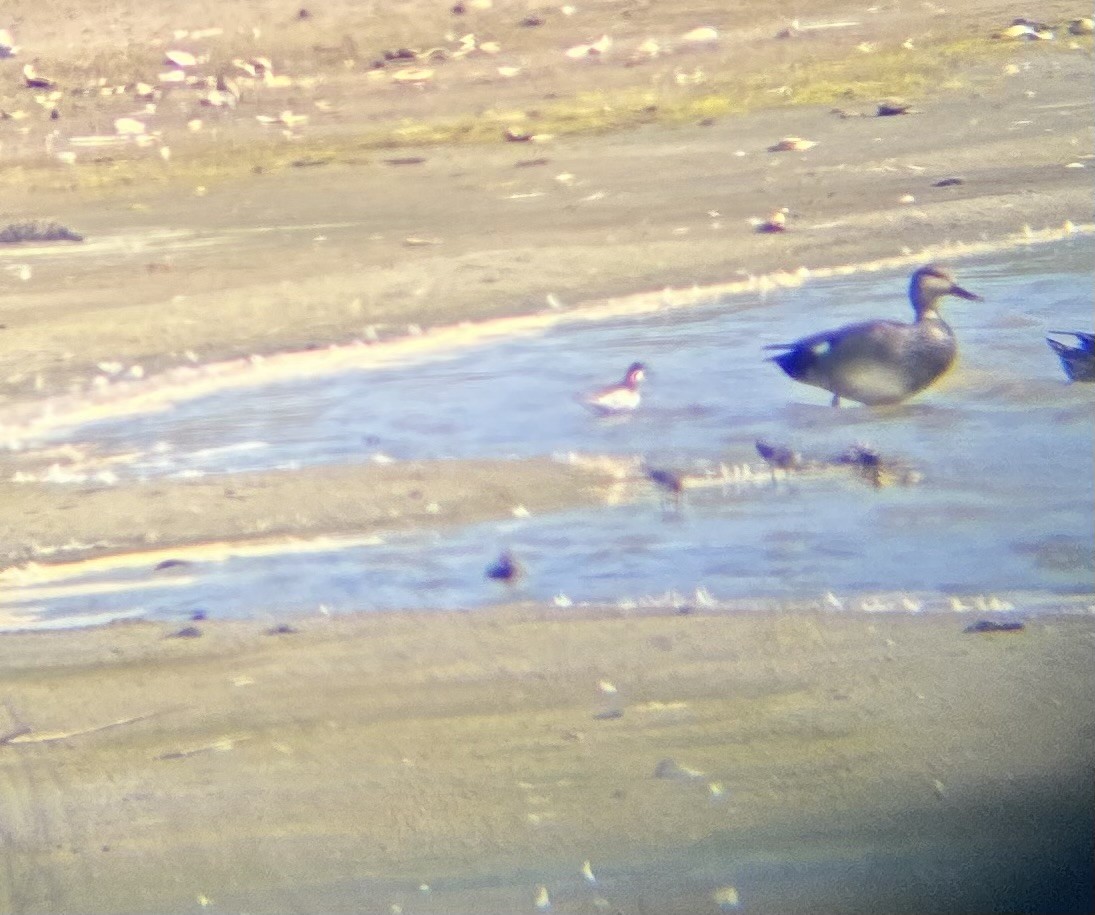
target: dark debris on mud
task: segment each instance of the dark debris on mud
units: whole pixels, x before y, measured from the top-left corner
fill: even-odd
[[[54,221],[34,220],[27,220],[8,224],[0,230],[0,244],[13,244],[63,241],[70,242],[84,242],[84,236]]]

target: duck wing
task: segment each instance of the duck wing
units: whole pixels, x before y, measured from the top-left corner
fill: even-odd
[[[849,324],[841,327],[807,336],[791,343],[772,344],[763,347],[767,350],[784,350],[783,354],[771,357],[771,361],[781,363],[788,355],[788,351],[803,354],[809,353],[816,358],[825,356],[835,349],[852,345],[869,347],[873,344],[892,345],[894,341],[908,334],[912,326],[894,321],[876,320]]]
[[[923,389],[948,368],[953,360],[956,348],[953,335],[944,322],[936,320],[907,324],[884,319],[853,324],[812,335],[782,347],[785,351],[771,358],[792,379],[827,390],[840,397],[871,405],[898,402]]]

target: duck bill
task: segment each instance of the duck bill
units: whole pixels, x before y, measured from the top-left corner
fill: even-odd
[[[951,287],[950,293],[963,299],[973,301],[983,301],[983,297],[975,293],[969,291],[959,286],[955,285]]]

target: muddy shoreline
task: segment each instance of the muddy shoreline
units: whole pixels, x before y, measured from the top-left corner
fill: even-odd
[[[7,911],[265,911],[482,912],[533,911],[539,885],[567,912],[620,911],[716,912],[712,893],[729,885],[756,911],[1076,911],[1090,885],[1090,793],[1093,619],[1043,616],[1019,633],[965,635],[963,616],[833,614],[789,606],[779,611],[678,615],[587,609],[506,608],[471,614],[394,614],[299,620],[283,635],[261,622],[202,624],[202,638],[175,639],[169,626],[134,622],[85,631],[10,635],[0,641],[6,712],[0,766],[8,855],[4,902]],[[597,884],[581,878],[582,860],[590,861]],[[856,879],[870,860],[879,880]]]

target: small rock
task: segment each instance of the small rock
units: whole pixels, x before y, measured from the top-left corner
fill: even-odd
[[[785,137],[773,145],[768,147],[768,152],[795,151],[806,151],[816,146],[817,142],[798,137]]]
[[[771,214],[767,219],[757,221],[755,229],[759,233],[766,234],[781,233],[786,231],[787,218],[790,210],[786,207],[782,207]]]
[[[31,220],[10,224],[0,230],[0,244],[15,244],[23,242],[38,242],[65,241],[82,242],[85,237],[53,221]]]
[[[967,626],[963,631],[966,633],[983,633],[1006,632],[1014,632],[1023,631],[1025,627],[1023,622],[1013,620],[1005,621],[983,620],[980,620]]]
[[[0,59],[5,59],[18,55],[20,48],[14,44],[14,40],[9,29],[0,29]]]
[[[736,888],[732,886],[726,886],[715,889],[712,893],[712,899],[716,905],[723,909],[734,909],[740,907],[740,897]]]
[[[876,113],[878,117],[883,117],[909,114],[912,110],[912,105],[901,100],[895,99],[888,99],[878,104]]]
[[[718,41],[719,37],[718,31],[712,27],[698,27],[682,35],[680,40],[690,43],[708,43]]]
[[[167,637],[172,638],[189,639],[200,638],[203,634],[201,630],[195,626],[187,626],[171,634]]]
[[[689,780],[700,777],[704,774],[698,770],[682,766],[671,758],[664,758],[657,763],[653,773],[655,778]]]
[[[946,177],[933,182],[932,187],[941,187],[958,186],[964,184],[964,180],[961,177]]]
[[[164,60],[165,64],[181,69],[192,67],[197,64],[197,59],[192,53],[180,50],[168,50],[165,54]]]
[[[404,83],[423,83],[432,79],[434,75],[434,70],[426,68],[412,68],[394,73],[391,78],[394,81]]]
[[[188,567],[192,564],[185,560],[171,558],[163,560],[154,566],[153,571],[162,571]]]
[[[54,80],[37,73],[36,69],[30,64],[26,64],[23,68],[24,85],[28,88],[44,89],[53,88],[56,84]]]
[[[117,134],[124,136],[134,136],[146,133],[146,127],[144,123],[134,118],[123,117],[115,120],[113,125]]]

